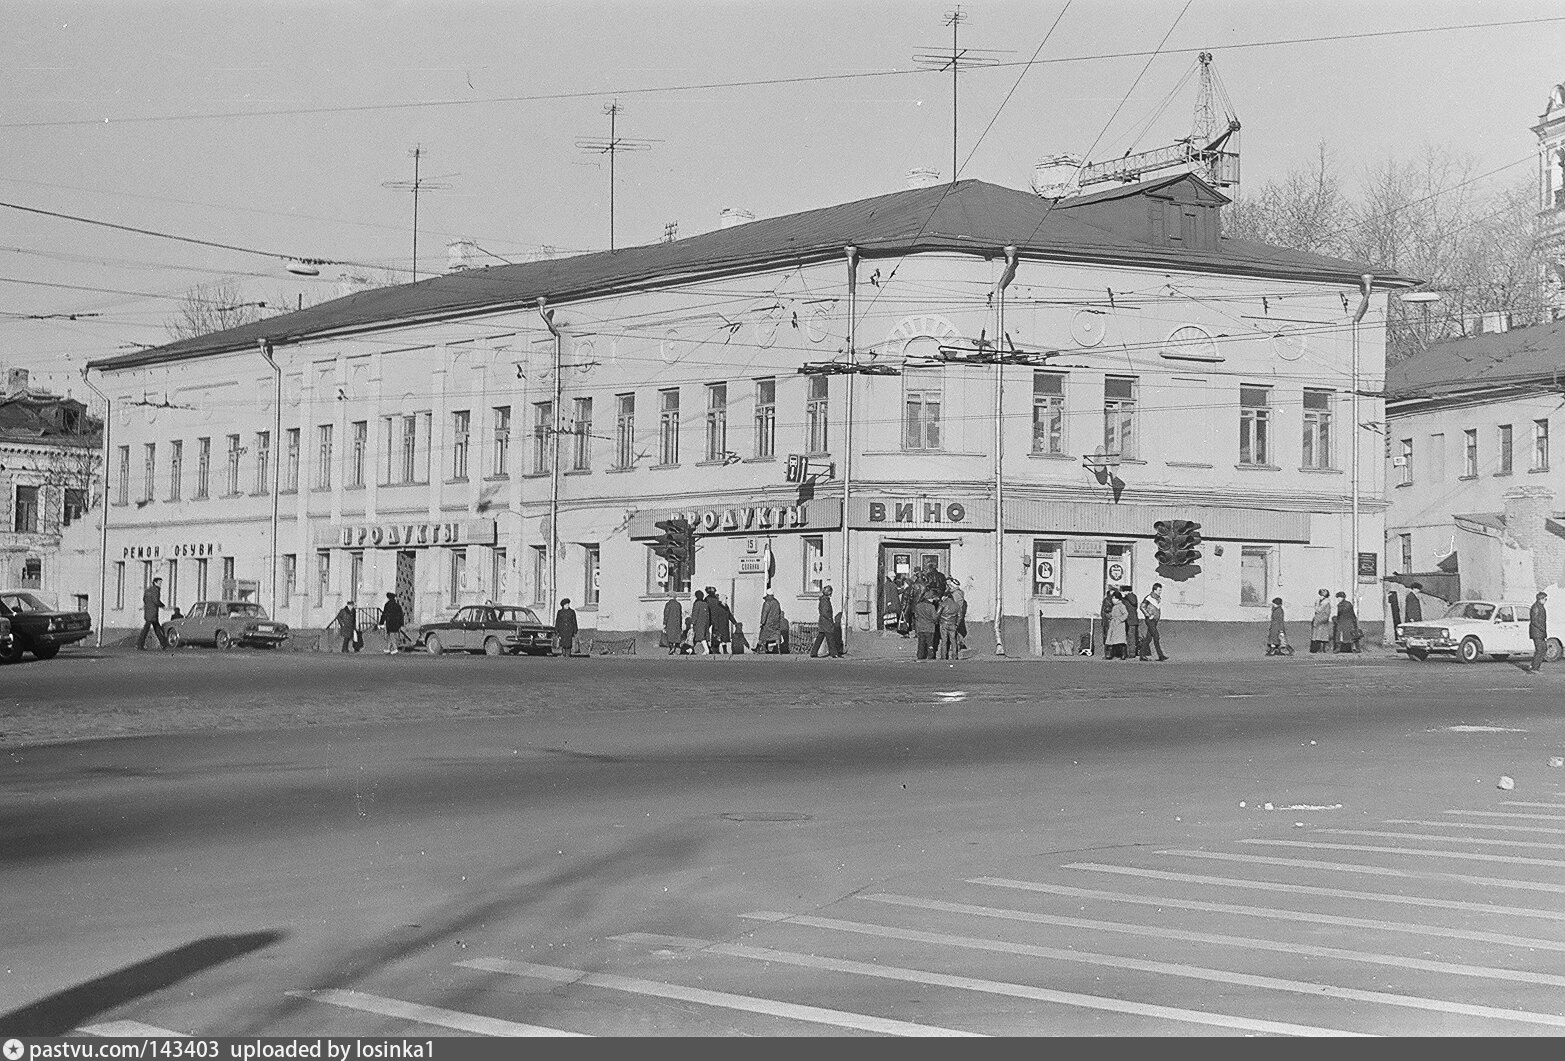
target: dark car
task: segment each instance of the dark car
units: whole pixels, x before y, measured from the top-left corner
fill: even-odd
[[[171,646],[186,644],[210,644],[220,649],[225,649],[238,645],[262,647],[275,647],[290,636],[287,623],[269,619],[265,610],[257,604],[237,601],[204,601],[194,604],[187,616],[165,623],[165,630]]]
[[[37,659],[48,660],[56,656],[62,646],[87,638],[92,632],[90,614],[83,611],[63,611],[53,608],[32,591],[20,590],[0,593],[0,615],[9,620],[11,631],[10,644],[0,643],[0,661],[11,663],[19,661],[24,652],[31,652]]]
[[[489,655],[516,654],[549,655],[553,650],[554,629],[550,625],[543,623],[530,608],[511,605],[473,605],[462,607],[449,618],[424,624],[418,630],[415,641],[433,656],[448,651],[484,652]]]

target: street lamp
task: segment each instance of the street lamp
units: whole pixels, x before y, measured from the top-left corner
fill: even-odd
[[[1429,340],[1430,305],[1443,299],[1441,293],[1434,291],[1417,291],[1404,293],[1399,297],[1402,302],[1408,304],[1417,304],[1422,306],[1423,328],[1422,342],[1426,348]]]

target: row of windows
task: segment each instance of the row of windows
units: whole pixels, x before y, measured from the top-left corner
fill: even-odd
[[[16,485],[12,501],[12,531],[19,533],[47,533],[52,531],[44,509],[45,488],[37,485]],[[87,509],[87,490],[67,487],[60,492],[59,526],[69,526],[83,517]]]
[[[180,578],[181,566],[180,561],[171,559],[164,562],[163,576],[164,580],[161,596],[165,604],[171,608],[180,604],[181,588]],[[209,599],[209,561],[203,558],[193,560],[195,566],[193,602]],[[115,561],[114,566],[114,608],[123,610],[127,605],[127,561]],[[141,560],[141,585],[138,593],[143,593],[153,583],[155,561]],[[222,560],[222,580],[231,581],[235,578],[235,558],[225,556]],[[133,607],[140,607],[140,596],[129,602]]]
[[[637,393],[614,395],[613,469],[629,469],[655,452],[655,467],[681,463],[682,390],[676,387],[657,390],[655,450],[638,447]],[[562,467],[571,472],[590,472],[595,432],[594,398],[573,398],[570,419],[561,426],[552,400],[532,404],[532,475],[551,472],[554,444],[561,445]],[[421,484],[430,482],[432,413],[425,411],[380,417],[380,485]],[[943,447],[943,369],[911,368],[903,373],[902,445],[909,451],[938,451]],[[1033,375],[1032,453],[1063,456],[1067,448],[1065,372],[1037,371]],[[1137,376],[1107,376],[1103,386],[1103,451],[1134,459],[1139,453]],[[1275,465],[1272,387],[1241,384],[1238,442],[1241,465]],[[272,489],[272,432],[258,431],[247,446],[239,433],[225,436],[224,497],[242,493],[242,460],[252,451],[250,492],[264,495]],[[1333,468],[1333,391],[1305,389],[1300,459],[1305,468]],[[702,462],[721,462],[738,458],[729,418],[730,384],[723,382],[704,385]],[[777,441],[776,378],[754,379],[750,457],[775,457]],[[472,409],[450,412],[447,481],[467,481],[474,469],[475,424]],[[805,453],[829,453],[829,377],[810,376],[805,404]],[[498,479],[511,475],[511,406],[488,409],[483,474]],[[340,471],[346,488],[366,485],[370,422],[352,421]],[[311,488],[331,490],[335,465],[333,423],[314,427]],[[280,488],[288,493],[299,490],[303,444],[299,427],[285,430]],[[206,499],[211,493],[213,438],[197,438],[194,499]],[[169,442],[167,499],[178,502],[184,488],[184,440]],[[141,503],[155,500],[158,469],[158,443],[142,445]],[[116,501],[127,505],[131,483],[131,447],[120,446]]]
[[[1513,475],[1515,468],[1515,438],[1514,425],[1506,424],[1497,426],[1495,438],[1495,468],[1492,474],[1502,476]],[[1544,472],[1549,469],[1549,423],[1546,418],[1533,421],[1531,427],[1531,444],[1528,451],[1529,471]],[[1428,437],[1427,455],[1423,459],[1424,474],[1432,481],[1442,481],[1446,474],[1445,464],[1446,448],[1444,433],[1435,433]],[[1477,478],[1481,473],[1479,428],[1464,429],[1462,441],[1462,478]],[[1393,459],[1400,485],[1414,482],[1414,439],[1403,438]]]

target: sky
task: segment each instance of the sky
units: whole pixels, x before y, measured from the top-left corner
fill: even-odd
[[[0,49],[0,364],[31,369],[37,382],[85,397],[77,375],[88,361],[171,339],[167,326],[194,285],[230,279],[244,301],[291,307],[334,297],[346,272],[411,281],[413,201],[406,184],[419,157],[418,275],[445,271],[449,241],[473,240],[485,264],[604,249],[610,244],[608,159],[577,144],[609,136],[608,105],[617,101],[616,134],[646,142],[615,157],[614,236],[617,247],[658,241],[671,221],[682,238],[716,228],[725,207],[770,217],[902,190],[914,166],[951,174],[952,78],[914,60],[952,46],[947,16],[960,7],[959,45],[998,62],[960,74],[957,89],[959,176],[1026,189],[1038,157],[1067,152],[1098,160],[1173,142],[1192,127],[1195,53],[1206,48],[1241,125],[1242,193],[1310,163],[1323,142],[1349,183],[1373,164],[1441,148],[1474,158],[1488,188],[1532,180],[1537,141],[1530,130],[1565,71],[1565,0],[972,0],[588,0],[565,2],[450,0],[6,0]],[[284,269],[288,257],[344,262],[307,279]],[[138,234],[36,211],[185,237],[223,248]]]

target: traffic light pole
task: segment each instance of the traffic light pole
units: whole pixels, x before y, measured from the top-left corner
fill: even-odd
[[[1362,430],[1359,419],[1360,362],[1360,341],[1359,326],[1368,309],[1373,280],[1372,274],[1362,274],[1361,279],[1361,299],[1352,320],[1351,337],[1351,394],[1352,435],[1351,456],[1351,518],[1350,525],[1351,547],[1349,551],[1349,583],[1352,587],[1351,600],[1356,617],[1360,606],[1359,593],[1358,556],[1360,545],[1360,435]]]
[[[1006,358],[998,355],[995,360],[994,461],[995,534],[994,541],[994,614],[995,656],[1006,656],[1002,632],[1004,589],[1003,563],[1005,535],[1003,512],[1004,427],[1004,370]],[[1006,264],[997,285],[997,340],[1005,340],[1005,291],[1016,275],[1018,262],[1016,245],[1007,245],[1004,250]]]
[[[851,511],[850,504],[852,473],[854,412],[853,407],[856,354],[856,276],[859,254],[857,246],[848,245],[844,250],[848,275],[847,359],[849,370],[846,375],[841,531],[841,612],[839,641],[841,649],[846,652],[853,602],[851,575]]]

